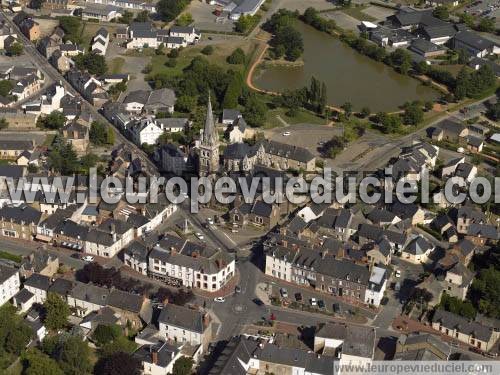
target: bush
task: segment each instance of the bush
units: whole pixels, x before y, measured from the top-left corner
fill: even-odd
[[[246,59],[246,58],[245,54],[241,48],[237,48],[231,55],[227,57],[227,62],[230,64],[236,64],[234,65],[240,64],[244,64]]]
[[[174,68],[177,64],[177,60],[173,58],[169,58],[166,62],[165,64],[167,67]]]
[[[214,51],[214,50],[213,46],[209,45],[205,47],[201,50],[201,52],[202,54],[207,55],[212,55]]]

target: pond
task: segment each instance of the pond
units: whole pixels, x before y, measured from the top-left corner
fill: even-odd
[[[424,101],[436,99],[440,94],[435,90],[410,77],[401,75],[383,63],[377,62],[357,52],[334,37],[319,31],[301,22],[297,22],[296,27],[303,35],[304,45],[303,64],[299,66],[272,65],[267,67],[261,67],[260,71],[253,77],[253,82],[256,87],[270,91],[280,92],[289,89],[296,89],[309,85],[312,75],[327,84],[328,104],[339,106],[346,102],[351,102],[356,111],[366,106],[373,112],[397,110],[399,106],[407,101],[420,100]]]

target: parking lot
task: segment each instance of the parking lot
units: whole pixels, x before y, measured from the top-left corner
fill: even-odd
[[[500,0],[477,0],[472,3],[464,8],[464,12],[474,15],[474,16],[487,17],[489,18],[494,17],[496,18],[496,27],[498,28],[500,25]]]
[[[226,17],[218,17],[215,15],[213,13],[216,8],[215,6],[207,4],[206,2],[192,1],[189,6],[187,10],[192,16],[194,20],[194,26],[201,30],[207,30],[221,32],[229,32],[233,31],[234,27],[234,22]]]

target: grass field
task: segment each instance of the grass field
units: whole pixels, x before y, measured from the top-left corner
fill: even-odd
[[[21,263],[23,257],[15,255],[5,251],[0,251],[0,259],[4,259],[13,261],[17,263]]]
[[[280,127],[284,126],[283,122],[279,120],[277,116],[278,116],[287,123],[291,125],[302,123],[317,125],[326,125],[326,120],[310,112],[303,110],[299,110],[296,116],[290,117],[285,114],[286,110],[282,108],[267,111],[266,120],[263,127],[267,129],[271,128]]]
[[[373,17],[362,12],[363,9],[368,8],[365,6],[361,6],[357,7],[351,7],[342,9],[342,13],[343,12],[348,15],[361,21],[373,21],[377,20]]]
[[[121,57],[115,57],[115,58],[111,60],[108,64],[108,72],[112,74],[116,74],[121,73],[125,62],[125,59]]]

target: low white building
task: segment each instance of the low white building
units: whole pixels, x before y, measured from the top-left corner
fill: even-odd
[[[101,5],[94,4],[88,5],[82,10],[82,20],[96,19],[102,21],[108,22],[122,16],[122,11],[120,8],[110,5]]]
[[[388,277],[386,269],[381,267],[373,266],[371,272],[368,287],[365,293],[365,303],[371,305],[376,306],[380,306],[381,301],[384,296],[387,284],[387,279]]]
[[[230,20],[238,20],[242,16],[254,16],[260,8],[265,1],[266,0],[243,0],[237,7],[233,9],[230,15]]]
[[[134,142],[138,145],[146,144],[151,145],[155,145],[158,139],[164,132],[160,126],[152,119],[146,119],[136,122],[130,129]]]
[[[191,26],[172,26],[170,30],[170,36],[184,39],[187,44],[192,44],[197,42],[200,38],[201,37],[201,33]]]
[[[109,32],[104,28],[100,28],[92,40],[91,47],[91,51],[97,54],[104,56],[107,50],[109,43]]]
[[[0,306],[7,302],[19,292],[20,288],[20,279],[19,272],[17,269],[0,264]]]
[[[419,235],[410,240],[406,247],[402,251],[401,258],[409,262],[417,264],[422,263],[427,263],[429,259],[429,256],[435,248],[431,243],[422,236]]]
[[[34,302],[39,304],[43,304],[47,298],[47,295],[51,282],[50,278],[44,275],[35,273],[29,277],[24,283],[24,288],[26,289],[34,295]]]

